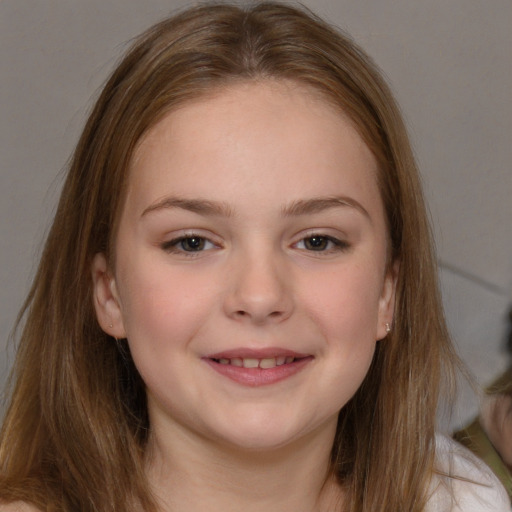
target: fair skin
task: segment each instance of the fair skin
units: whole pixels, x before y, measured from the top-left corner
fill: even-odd
[[[136,149],[131,166],[127,195],[117,234],[115,266],[110,267],[101,253],[94,259],[95,308],[102,328],[116,338],[127,338],[136,366],[146,384],[151,428],[147,473],[164,511],[300,511],[329,510],[342,495],[327,475],[338,413],[358,389],[368,370],[377,342],[386,336],[386,323],[392,324],[395,278],[387,262],[388,243],[382,202],[376,180],[376,161],[346,117],[306,88],[290,83],[269,81],[234,85],[182,106],[152,127]]]

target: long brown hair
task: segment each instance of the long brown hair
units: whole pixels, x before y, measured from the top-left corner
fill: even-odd
[[[434,426],[442,375],[450,374],[454,359],[440,303],[433,250],[421,188],[408,138],[396,103],[375,65],[351,40],[305,10],[274,3],[260,3],[246,9],[226,4],[194,7],[156,25],[140,37],[108,80],[89,118],[75,152],[35,280],[20,316],[24,324],[13,374],[12,397],[0,438],[0,500],[25,500],[45,510],[118,511],[130,509],[130,503],[138,503],[147,511],[156,510],[144,473],[144,452],[149,430],[144,386],[123,343],[110,338],[98,327],[92,304],[91,259],[102,251],[113,265],[116,225],[123,202],[130,159],[139,138],[165,114],[182,103],[235,80],[288,79],[308,85],[349,116],[378,161],[378,180],[386,211],[391,247],[390,262],[400,261],[393,332],[378,347],[370,370],[361,388],[341,412],[332,453],[332,469],[347,492],[348,511],[421,511],[425,507],[425,494],[434,466]]]

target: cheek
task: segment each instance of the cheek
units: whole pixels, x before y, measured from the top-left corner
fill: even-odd
[[[316,276],[302,288],[309,291],[304,296],[310,314],[321,328],[328,339],[341,337],[347,341],[351,340],[357,342],[366,339],[375,340],[379,309],[379,301],[381,293],[382,284],[380,275],[368,266],[357,266],[353,265],[331,272]]]
[[[367,266],[363,269],[355,266],[315,281],[316,284],[310,283],[310,289],[317,290],[310,294],[307,307],[310,317],[320,331],[325,342],[322,349],[322,355],[326,363],[324,373],[328,386],[327,391],[330,403],[334,404],[338,411],[353,396],[366,376],[375,352],[381,282],[378,275],[371,272]]]
[[[191,276],[184,272],[171,272],[168,266],[154,264],[127,267],[120,280],[123,284],[120,291],[123,320],[129,346],[135,364],[149,391],[163,402],[167,400],[167,389],[179,389],[185,380],[183,372],[191,358],[195,357],[193,341],[199,329],[205,324],[214,307],[214,299],[210,288],[200,287],[199,276]]]
[[[202,285],[198,277],[186,272],[173,272],[163,264],[163,269],[156,264],[145,266],[138,265],[127,269],[122,280],[124,285],[121,291],[122,312],[128,338],[134,343],[142,342],[154,344],[165,343],[181,344],[187,341],[201,325],[204,316],[211,311],[214,300],[214,294],[210,287]]]

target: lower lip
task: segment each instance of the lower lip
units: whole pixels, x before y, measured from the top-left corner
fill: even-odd
[[[256,387],[270,385],[284,380],[293,376],[302,370],[313,360],[313,356],[308,356],[287,364],[280,365],[273,368],[266,369],[256,368],[247,368],[218,363],[211,359],[204,359],[209,365],[213,369],[220,374],[240,384],[250,387]]]

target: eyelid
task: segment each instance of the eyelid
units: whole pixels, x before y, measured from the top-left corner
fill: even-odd
[[[297,235],[296,240],[292,245],[292,247],[308,253],[311,253],[319,255],[331,254],[335,252],[344,252],[351,248],[351,245],[346,236],[328,234],[325,230],[310,230],[307,232]],[[307,240],[317,237],[325,239],[334,246],[323,250],[316,251],[312,249],[308,249],[305,247],[299,247],[299,244],[303,244]]]
[[[179,254],[188,257],[192,257],[200,255],[202,253],[221,247],[220,243],[214,240],[215,237],[204,234],[198,231],[185,231],[167,240],[163,241],[160,246],[163,250],[169,253]],[[181,242],[188,239],[192,239],[194,238],[203,240],[208,244],[212,246],[195,251],[187,251],[178,247]]]

